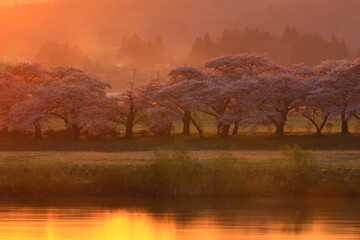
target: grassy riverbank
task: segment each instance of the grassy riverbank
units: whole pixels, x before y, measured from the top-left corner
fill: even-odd
[[[176,135],[171,138],[157,137],[140,137],[138,136],[131,140],[126,140],[122,138],[81,139],[80,141],[75,142],[65,138],[47,138],[39,140],[35,140],[31,137],[27,138],[22,137],[16,138],[0,139],[0,152],[7,151],[78,151],[107,152],[127,152],[150,151],[161,149],[172,148],[174,140],[181,138],[188,150],[217,150],[221,151],[266,150],[278,150],[280,146],[288,144],[295,144],[306,150],[323,150],[327,151],[346,150],[351,150],[360,151],[360,137],[353,135],[332,134],[319,137],[310,135],[296,135],[280,138],[269,135],[246,136],[248,135],[233,136],[226,138],[220,138],[216,136],[208,136],[201,140],[197,135],[189,137],[183,137]]]
[[[80,153],[73,153],[79,157],[70,156],[67,160],[61,160],[61,155],[55,155],[52,159],[51,154],[43,160],[44,155],[40,153],[5,153],[0,156],[0,195],[5,196],[121,196],[137,195],[170,197],[181,196],[309,196],[313,197],[334,196],[360,196],[360,167],[358,163],[360,154],[356,152],[346,152],[348,161],[344,163],[333,161],[337,158],[332,155],[337,153],[340,157],[342,152],[325,153],[321,154],[304,151],[299,148],[284,148],[279,152],[273,152],[267,156],[265,152],[251,152],[245,153],[233,152],[204,152],[206,153],[184,151],[184,146],[172,151],[143,152],[134,159],[135,155],[127,157],[110,153],[87,153],[88,158]],[[62,156],[66,159],[66,153],[62,152]],[[110,158],[104,154],[114,154]],[[81,155],[83,160],[76,161]]]

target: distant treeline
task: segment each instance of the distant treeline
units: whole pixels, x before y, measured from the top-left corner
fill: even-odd
[[[129,38],[124,38],[119,48],[117,56],[120,63],[126,65],[143,66],[147,66],[154,67],[155,64],[164,64],[168,63],[173,62],[170,56],[168,51],[165,49],[164,44],[162,39],[159,35],[154,41],[150,39],[146,40],[142,40],[139,36],[135,35]]]
[[[312,35],[302,35],[294,28],[286,27],[282,36],[280,37],[275,36],[268,32],[257,29],[233,30],[225,30],[220,39],[214,41],[208,32],[202,37],[197,38],[188,53],[186,59],[177,57],[171,52],[171,48],[167,48],[160,35],[154,39],[143,39],[135,34],[132,37],[124,38],[120,44],[116,54],[116,49],[113,50],[114,60],[113,64],[122,67],[141,67],[154,68],[157,66],[172,65],[176,65],[180,62],[187,62],[196,65],[200,65],[208,59],[227,54],[251,52],[263,52],[280,64],[288,65],[301,62],[311,66],[316,65],[327,59],[345,59],[351,57],[344,40],[341,40],[334,36],[329,40],[324,39],[320,36],[316,34]],[[110,67],[96,58],[92,59],[76,45],[62,44],[51,41],[42,44],[36,55],[35,60],[47,66],[58,66],[63,65],[80,66],[89,68],[93,71],[100,73],[104,73]]]
[[[73,45],[65,43],[61,44],[54,41],[47,41],[42,44],[37,52],[35,56],[35,61],[39,62],[49,67],[60,66],[64,65],[79,66],[89,68],[91,68],[93,62],[87,54],[80,49],[78,45]]]
[[[191,44],[194,39],[207,31],[218,34],[226,28],[244,29],[246,27],[263,29],[277,35],[285,28],[286,24],[295,27],[302,33],[313,33],[318,32],[320,36],[330,37],[333,32],[336,36],[346,39],[349,48],[359,48],[360,31],[358,31],[360,16],[360,5],[358,0],[258,0],[254,1],[244,0],[153,0],[150,5],[148,0],[127,1],[113,0],[71,0],[67,1],[46,1],[21,5],[7,6],[0,6],[0,52],[5,59],[22,58],[28,58],[42,41],[55,40],[61,42],[76,43],[88,49],[93,47],[104,48],[113,47],[120,44],[123,37],[136,33],[147,38],[161,35],[166,43],[177,48]]]
[[[293,64],[301,62],[313,66],[327,59],[340,59],[349,58],[350,55],[344,40],[340,40],[334,35],[331,40],[327,40],[316,34],[306,34],[302,35],[294,28],[286,27],[281,37],[274,36],[269,32],[257,29],[233,30],[225,30],[220,39],[216,40],[212,39],[208,32],[202,37],[197,38],[191,49],[189,57],[189,61],[195,64],[200,64],[210,58],[226,54],[242,52],[262,52],[266,53],[273,59],[279,63],[284,64]]]

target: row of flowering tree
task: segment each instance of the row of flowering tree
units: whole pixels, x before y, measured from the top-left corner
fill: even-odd
[[[101,131],[108,126],[107,114],[106,109],[108,105],[107,90],[111,86],[100,79],[82,70],[71,67],[60,67],[49,69],[42,68],[39,64],[33,63],[18,63],[16,64],[2,64],[0,72],[0,104],[1,108],[0,117],[3,135],[7,135],[9,127],[26,127],[33,126],[36,139],[40,138],[42,134],[41,129],[43,125],[55,119],[61,120],[72,135],[74,139],[78,139],[82,130],[86,130],[94,134]]]
[[[283,136],[285,127],[290,115],[296,112],[301,113],[314,127],[319,136],[330,119],[339,116],[341,117],[341,131],[344,135],[349,133],[349,122],[352,118],[360,120],[360,60],[329,60],[313,68],[300,64],[287,67],[280,66],[270,61],[266,56],[259,54],[237,54],[224,56],[208,61],[204,66],[203,70],[188,66],[179,67],[172,70],[169,74],[169,78],[163,83],[154,83],[140,87],[147,90],[151,85],[153,90],[147,91],[145,102],[150,103],[147,107],[152,124],[159,128],[164,127],[168,128],[173,121],[183,119],[183,135],[190,135],[190,124],[194,125],[202,138],[203,132],[200,126],[193,117],[193,113],[202,112],[215,118],[218,126],[218,134],[225,137],[229,135],[230,128],[233,124],[233,134],[237,134],[238,127],[250,127],[254,129],[263,126],[274,126],[276,135]]]
[[[349,121],[353,118],[359,120],[360,106],[360,60],[328,60],[318,66],[311,68],[303,64],[299,64],[288,67],[280,66],[270,61],[266,56],[258,54],[237,54],[222,56],[211,60],[205,63],[203,73],[198,69],[190,67],[181,67],[174,70],[170,73],[170,80],[162,87],[162,91],[170,91],[169,95],[180,103],[188,105],[187,111],[183,108],[184,135],[188,135],[186,116],[191,111],[199,111],[212,116],[217,119],[218,134],[222,136],[228,136],[231,126],[234,125],[233,134],[237,134],[238,127],[249,127],[254,130],[259,127],[268,126],[274,126],[276,135],[283,136],[285,127],[290,115],[296,112],[301,113],[314,127],[319,136],[330,118],[341,117],[341,131],[344,135],[349,133]],[[175,76],[180,77],[181,81],[177,84],[179,90],[172,90]],[[178,98],[175,93],[179,94]]]
[[[297,112],[303,115],[314,127],[319,136],[330,119],[340,116],[342,133],[349,134],[349,120],[354,119],[360,121],[360,60],[329,60],[315,67],[309,67],[302,64],[285,67],[272,62],[263,54],[236,54],[218,57],[205,63],[201,69],[189,66],[178,67],[170,71],[168,79],[162,82],[156,79],[141,84],[129,83],[127,88],[119,93],[109,93],[111,86],[96,76],[84,70],[71,67],[43,68],[37,63],[0,64],[0,123],[2,135],[6,135],[9,128],[24,127],[33,127],[35,137],[41,138],[44,125],[51,126],[52,121],[61,120],[73,139],[79,139],[82,132],[94,135],[100,134],[119,125],[125,127],[125,137],[129,139],[133,134],[134,127],[138,124],[146,125],[154,133],[170,134],[174,121],[181,120],[183,124],[182,135],[190,135],[191,124],[195,127],[200,137],[203,137],[203,129],[195,117],[195,113],[200,112],[216,118],[217,132],[222,137],[229,136],[231,127],[235,135],[240,127],[246,127],[255,130],[259,127],[273,126],[277,136],[284,136],[284,129],[291,114]]]

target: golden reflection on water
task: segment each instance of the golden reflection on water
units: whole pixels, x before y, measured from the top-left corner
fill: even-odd
[[[204,209],[194,212],[181,213],[172,211],[152,212],[148,210],[139,208],[120,208],[116,209],[89,207],[53,208],[6,206],[0,206],[0,240],[52,240],[73,239],[96,240],[173,240],[178,239],[203,240],[261,239],[280,240],[284,239],[319,240],[360,239],[360,221],[356,214],[337,212],[332,213],[320,211],[314,215],[301,212],[296,209],[289,211],[261,209],[248,211],[247,209],[218,211],[211,209]]]

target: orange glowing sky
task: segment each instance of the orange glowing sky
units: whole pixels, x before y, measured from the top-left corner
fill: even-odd
[[[47,1],[45,0],[0,0],[0,5],[9,5],[18,4],[27,3],[34,2]]]
[[[191,47],[197,38],[209,32],[214,42],[221,38],[225,29],[235,29],[240,31],[247,28],[270,32],[274,37],[281,37],[287,25],[297,29],[299,34],[317,34],[326,40],[331,40],[333,35],[340,39],[344,39],[353,57],[357,57],[360,53],[360,32],[355,30],[360,20],[360,0],[258,0],[254,1],[244,0],[100,0],[0,0],[0,61],[30,60],[34,58],[41,46],[49,40],[61,44],[77,45],[83,52],[91,57],[108,61],[113,60],[124,38],[129,38],[135,34],[144,40],[161,37],[167,50],[167,54],[175,56],[178,60],[189,54]],[[275,49],[277,45],[270,48]],[[35,2],[39,4],[29,4]]]

